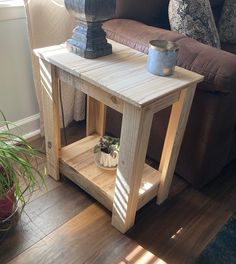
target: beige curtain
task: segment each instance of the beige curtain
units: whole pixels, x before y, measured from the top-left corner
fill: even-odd
[[[74,21],[65,8],[63,0],[24,0],[26,10],[30,44],[32,49],[44,47],[63,43],[72,35],[72,31],[75,25]],[[85,119],[85,95],[81,92],[63,83],[62,84],[62,99],[64,111],[65,124],[68,125],[73,119],[77,121]],[[39,105],[41,120],[41,133],[43,134],[42,105],[42,98],[40,86],[40,82],[39,65],[37,57],[32,52],[32,63],[34,80],[37,98]]]

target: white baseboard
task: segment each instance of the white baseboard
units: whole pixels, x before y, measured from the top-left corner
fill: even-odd
[[[37,130],[36,130],[24,135],[23,138],[28,140],[37,138],[41,136],[40,131],[40,129],[39,129]]]
[[[30,139],[30,138],[38,136],[40,133],[40,113],[33,115],[15,122],[13,123],[17,126],[15,127],[11,126],[11,129],[16,133],[22,136],[26,139]]]

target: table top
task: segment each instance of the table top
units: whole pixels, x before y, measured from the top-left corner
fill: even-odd
[[[176,91],[190,86],[203,80],[203,76],[179,67],[175,67],[175,73],[168,77],[163,77],[154,75],[148,72],[146,68],[147,60],[147,55],[113,41],[109,41],[112,45],[113,53],[110,55],[93,59],[86,59],[68,51],[64,44],[34,50],[36,55],[61,69],[90,83],[114,96],[118,97],[124,101],[139,107],[143,107],[153,102],[158,99],[163,97]]]

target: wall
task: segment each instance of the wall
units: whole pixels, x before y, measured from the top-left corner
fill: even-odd
[[[26,17],[24,7],[22,1],[0,1],[0,108],[5,114],[8,120],[13,121],[18,125],[19,125],[22,132],[27,138],[35,135],[39,133],[39,111],[35,93],[32,75],[30,52],[27,30]]]

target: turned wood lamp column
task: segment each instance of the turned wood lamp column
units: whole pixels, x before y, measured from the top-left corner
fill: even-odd
[[[73,37],[67,40],[67,48],[71,51],[75,53],[84,58],[92,59],[103,56],[108,55],[112,53],[112,48],[111,44],[107,43],[106,34],[102,28],[102,22],[111,18],[112,18],[115,12],[116,0],[65,0],[65,5],[70,14],[74,17],[78,23],[78,25],[73,31]]]

